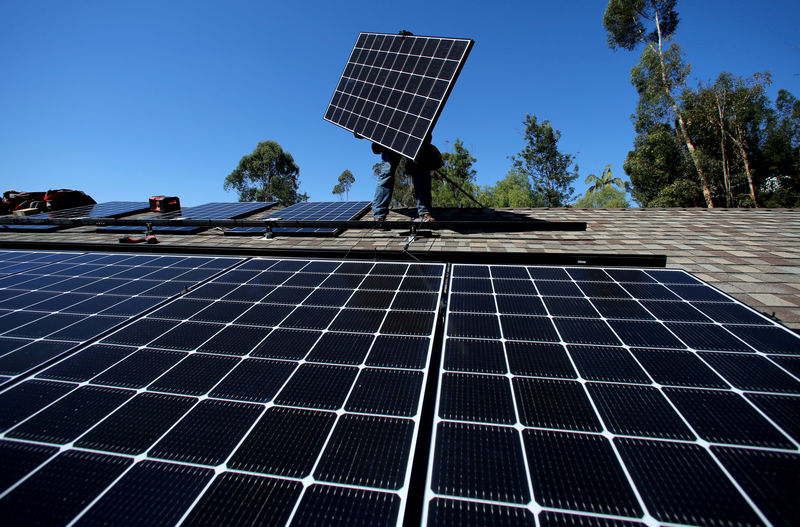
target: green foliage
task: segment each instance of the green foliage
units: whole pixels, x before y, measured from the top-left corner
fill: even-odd
[[[640,205],[646,207],[651,206],[652,201],[659,197],[661,190],[679,179],[693,178],[690,167],[683,153],[683,145],[677,137],[674,129],[667,124],[662,123],[651,127],[648,133],[637,136],[634,141],[634,149],[628,153],[623,169],[630,179],[631,185],[630,191],[633,198]]]
[[[704,200],[701,188],[696,181],[688,179],[679,179],[662,188],[659,195],[648,204],[649,207],[667,208],[668,207],[698,207],[703,205]]]
[[[625,198],[625,192],[610,185],[600,187],[600,188],[594,191],[588,190],[585,195],[575,202],[574,207],[577,208],[626,208],[630,207],[630,203]]]
[[[469,152],[460,139],[456,139],[453,145],[453,152],[442,152],[442,158],[445,165],[432,174],[432,201],[436,207],[476,207],[477,204],[446,180],[445,177],[456,183],[465,191],[475,196],[479,188],[475,185],[476,173],[472,165],[477,161]]]
[[[638,64],[631,69],[631,83],[635,88],[639,96],[636,111],[632,118],[637,133],[645,133],[653,126],[660,123],[671,123],[675,117],[673,104],[675,104],[674,95],[675,90],[684,86],[691,71],[691,65],[684,61],[683,52],[678,44],[672,43],[662,55],[653,48],[649,47],[645,48]]]
[[[224,179],[224,187],[226,191],[235,190],[239,195],[239,201],[276,201],[283,205],[291,205],[309,197],[304,194],[298,194],[299,178],[299,168],[289,153],[284,151],[280,145],[273,141],[264,141],[259,143],[252,153],[242,157],[236,169]]]
[[[345,195],[345,199],[349,200],[349,191],[355,181],[355,177],[353,176],[352,172],[348,170],[344,170],[338,179],[338,183],[333,188],[332,194],[338,195],[341,200],[343,194]]]
[[[555,207],[566,206],[572,199],[575,189],[569,185],[579,176],[577,166],[572,166],[574,158],[571,154],[564,154],[559,151],[557,143],[561,136],[561,132],[553,128],[549,121],[538,122],[537,117],[527,114],[524,121],[525,127],[525,145],[521,152],[511,158],[513,170],[525,177],[530,177],[533,191],[544,197],[544,206]]]
[[[607,44],[613,49],[621,48],[630,51],[634,49],[639,43],[656,44],[662,39],[671,36],[676,30],[679,20],[675,7],[678,0],[610,0],[603,17],[603,25],[607,32]]]
[[[511,169],[505,178],[499,181],[493,186],[482,186],[478,195],[478,200],[486,206],[496,208],[519,208],[540,207],[545,206],[545,200],[543,196],[535,192],[531,185],[530,180],[526,175],[517,170]]]
[[[770,207],[800,207],[800,102],[792,94],[785,90],[780,90],[775,103],[775,111],[768,116],[767,134],[762,151],[763,155],[763,170],[765,174],[761,188],[761,200],[764,205]]]
[[[601,178],[591,173],[585,180],[585,184],[590,185],[590,186],[587,190],[587,195],[607,187],[612,188],[616,185],[620,190],[625,188],[624,182],[619,178],[614,177],[611,169],[611,165],[606,165],[602,173]]]

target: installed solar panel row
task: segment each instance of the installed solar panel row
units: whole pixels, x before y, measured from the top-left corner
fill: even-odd
[[[265,210],[273,206],[276,202],[213,202],[201,205],[163,214],[151,216],[145,219],[173,219],[177,218],[198,219],[233,219]],[[183,234],[193,234],[207,228],[194,226],[153,226],[152,231],[156,233]],[[126,233],[131,232],[135,233],[145,231],[146,226],[109,226],[98,228],[96,232],[119,232]]]
[[[330,221],[355,219],[369,209],[371,202],[367,201],[336,201],[334,202],[304,202],[292,205],[281,210],[269,214],[264,218],[278,218],[286,220]],[[324,234],[337,235],[342,229],[334,228],[275,228],[272,232],[286,234],[313,234],[317,235]],[[266,227],[236,227],[226,231],[225,235],[252,235],[265,234]]]
[[[34,215],[29,217],[34,218],[114,218],[139,212],[143,212],[149,209],[149,203],[143,202],[114,201],[97,204],[82,206]],[[21,225],[0,225],[0,230],[49,232],[65,228],[63,225],[41,225],[31,224]]]
[[[427,488],[426,517],[429,524],[486,524],[499,520],[527,525],[602,524],[617,522],[696,524],[794,524],[800,517],[794,495],[800,470],[798,414],[800,407],[800,338],[681,271],[454,265],[452,270],[441,372]]]
[[[391,525],[402,519],[408,486],[445,266],[424,264],[253,259],[82,349],[0,395],[0,459],[9,470],[0,499],[0,514],[10,522],[47,520],[54,523],[135,523],[238,524],[264,521],[323,524],[360,518]]]

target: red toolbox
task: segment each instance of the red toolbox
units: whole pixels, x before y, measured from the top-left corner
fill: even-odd
[[[174,196],[153,196],[149,198],[150,210],[154,212],[159,212],[163,213],[178,210],[181,208],[179,198]]]

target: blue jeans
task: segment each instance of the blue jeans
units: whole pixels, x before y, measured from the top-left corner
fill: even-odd
[[[396,154],[383,153],[378,172],[378,181],[372,207],[374,217],[383,217],[387,215],[393,192],[395,175],[399,161]],[[430,214],[432,206],[431,189],[431,171],[423,169],[411,161],[406,162],[406,171],[413,181],[418,211],[418,215]]]

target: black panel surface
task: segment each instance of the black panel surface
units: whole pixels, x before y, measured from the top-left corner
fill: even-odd
[[[395,494],[327,485],[312,485],[306,491],[301,499],[291,524],[295,526],[342,525],[396,525],[400,510],[401,499]]]
[[[505,502],[526,504],[530,499],[530,493],[524,466],[524,460],[518,432],[512,428],[478,425],[462,423],[441,422],[437,427],[432,482],[432,489],[439,494]],[[492,444],[494,448],[485,448]]]
[[[554,508],[639,517],[642,511],[608,440],[600,436],[539,430],[526,430],[523,435],[530,469],[534,495],[540,504]]]
[[[228,463],[228,467],[239,470],[299,478],[307,476],[310,472],[336,419],[334,413],[288,408],[272,407],[261,418]]]
[[[110,484],[131,464],[131,460],[127,458],[75,451],[66,451],[56,457],[27,479],[0,500],[0,514],[5,524],[12,525],[63,525],[67,523]]]
[[[800,432],[797,416],[800,411],[800,338],[686,273],[677,270],[564,268],[453,264],[447,309],[423,517],[431,525],[516,525],[609,527],[651,524],[718,525],[794,524],[798,515],[796,473]],[[526,466],[522,475],[515,463],[520,455]]]
[[[232,259],[134,254],[77,254],[51,260],[52,253],[12,252],[18,269],[0,252],[0,296],[18,311],[0,308],[0,363],[28,363],[33,370],[0,377],[0,459],[4,468],[0,504],[15,524],[148,523],[229,524],[269,521],[316,524],[327,522],[505,524],[612,526],[651,524],[795,524],[798,516],[795,481],[798,459],[799,340],[794,334],[681,271],[451,265],[450,299],[441,298],[446,265],[295,259]],[[120,329],[100,330],[114,316],[126,317]],[[438,323],[438,301],[447,301],[446,319]],[[431,358],[436,359],[436,379],[427,377]],[[12,334],[48,335],[38,341]],[[214,281],[193,289],[197,282],[217,275]],[[629,298],[614,297],[622,288]]]
[[[93,429],[76,441],[78,447],[132,455],[138,455],[149,448],[197,402],[196,398],[180,397],[165,394],[143,393],[136,396]]]
[[[345,415],[338,420],[314,473],[316,480],[395,490],[402,486],[407,468],[406,459],[410,450],[414,426],[411,420],[359,415]]]
[[[150,457],[214,466],[222,464],[264,409],[259,405],[209,399],[199,403],[165,436],[152,448],[147,452]]]
[[[113,525],[134,524],[148,526],[175,524],[181,517],[213,475],[213,470],[183,465],[145,461],[138,463],[101,497],[78,521],[77,525]]]
[[[691,444],[624,439],[616,439],[615,443],[650,513],[659,521],[705,525],[710,524],[736,523],[754,525],[760,524],[759,518],[713,460],[708,451],[699,446]],[[666,466],[671,470],[662,470]]]
[[[273,524],[282,525],[287,521],[303,488],[300,482],[229,472],[224,472],[216,478],[186,519],[182,525],[201,526],[244,526]]]

